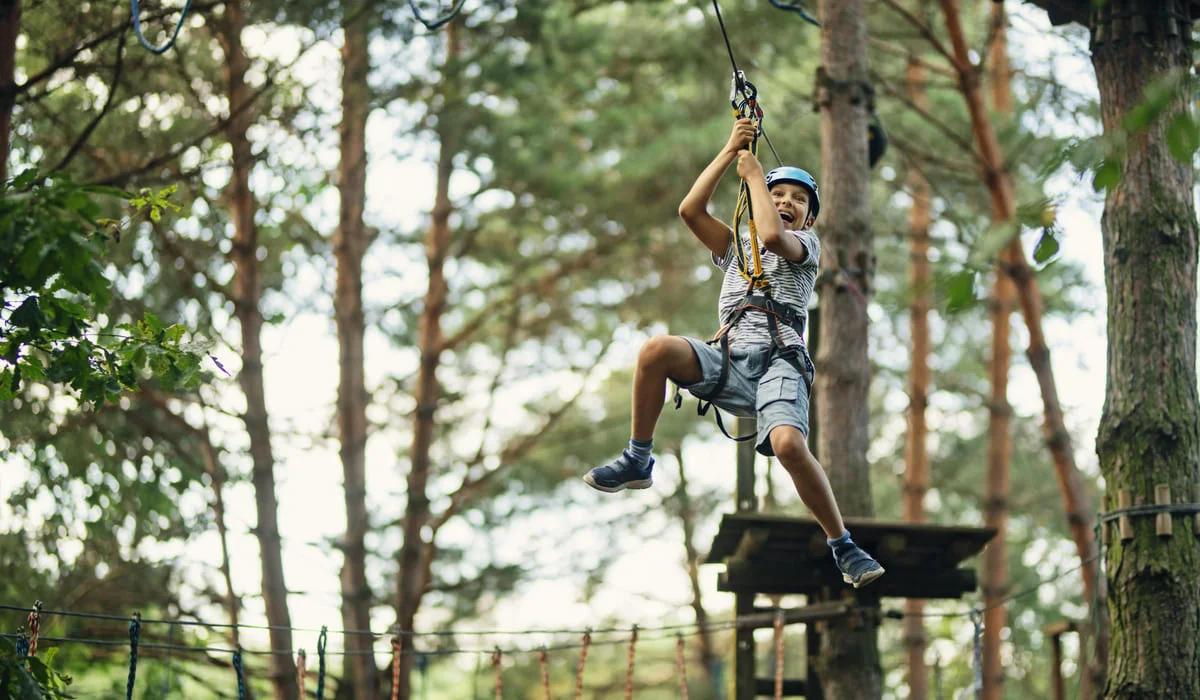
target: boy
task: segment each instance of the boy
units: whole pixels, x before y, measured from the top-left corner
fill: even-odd
[[[725,274],[717,308],[722,326],[720,347],[689,338],[663,335],[652,337],[640,351],[633,381],[632,429],[629,447],[613,462],[591,470],[582,478],[592,487],[605,492],[648,488],[652,483],[652,434],[663,405],[664,391],[668,378],[699,398],[737,415],[757,416],[756,450],[762,454],[777,457],[794,482],[799,495],[824,530],[843,579],[858,589],[883,575],[884,569],[850,539],[824,470],[807,447],[809,395],[814,369],[802,336],[807,306],[818,274],[820,242],[811,230],[820,208],[816,180],[799,168],[781,167],[764,176],[761,164],[747,148],[757,128],[749,118],[737,119],[727,144],[700,175],[678,208],[680,216]],[[748,236],[736,242],[731,227],[709,214],[707,207],[722,175],[736,161],[738,175],[747,182],[753,219],[760,242],[759,263],[770,294],[753,290],[739,269],[738,256],[749,266],[753,250],[739,256],[733,246],[749,244]]]

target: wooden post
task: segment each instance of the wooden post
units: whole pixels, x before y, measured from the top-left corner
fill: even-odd
[[[1172,514],[1164,511],[1156,514],[1156,534],[1159,536],[1171,536],[1173,533]],[[1156,484],[1155,489],[1155,505],[1169,505],[1171,502],[1170,486],[1166,484]]]
[[[734,632],[733,654],[734,658],[733,689],[733,700],[754,700],[755,694],[756,666],[754,632],[753,627],[737,627]],[[737,443],[737,469],[735,501],[736,512],[752,512],[758,510],[755,492],[755,467],[756,453],[753,440]],[[737,593],[735,597],[735,614],[739,617],[754,614],[755,593]],[[756,419],[739,417],[736,422],[738,435],[750,434],[756,430]]]
[[[1053,695],[1053,700],[1066,700],[1065,688],[1061,665],[1062,665],[1062,652],[1061,635],[1055,634],[1050,637],[1052,657],[1051,668],[1051,679]]]
[[[1123,542],[1128,541],[1133,539],[1134,535],[1132,520],[1129,515],[1120,515],[1118,521],[1120,538]],[[1129,508],[1133,506],[1131,492],[1127,489],[1119,489],[1118,494],[1118,508],[1121,509]]]

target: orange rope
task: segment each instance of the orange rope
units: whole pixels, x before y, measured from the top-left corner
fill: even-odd
[[[492,654],[492,661],[495,671],[496,700],[502,700],[502,653],[498,646]]]
[[[782,700],[784,658],[783,660],[784,645],[783,630],[784,614],[782,609],[778,609],[774,623],[775,645],[775,700]]]
[[[548,655],[547,649],[544,646],[539,649],[539,659],[541,670],[544,695],[546,700],[552,700],[549,682]]]
[[[583,676],[587,652],[591,639],[590,632],[584,632],[577,671],[576,686],[576,692],[575,696],[576,700],[582,697],[583,689]]]
[[[635,659],[635,645],[637,640],[638,630],[636,625],[634,625],[631,632],[631,636],[629,646],[626,685],[626,691],[625,700],[631,700],[633,695],[633,678]]]
[[[399,686],[401,671],[401,643],[398,637],[394,636],[391,641],[393,651],[392,674],[392,689],[391,700],[398,700],[399,696]]]
[[[686,677],[686,668],[684,652],[685,650],[685,643],[681,634],[677,633],[676,654],[677,669],[682,700],[688,700],[688,691]]]
[[[306,666],[306,653],[304,649],[299,649],[297,656],[297,674],[300,696],[303,698],[307,697],[306,684],[307,671]]]

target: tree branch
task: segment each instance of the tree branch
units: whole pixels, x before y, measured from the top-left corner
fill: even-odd
[[[63,170],[77,154],[103,118],[108,114],[114,102],[115,95],[118,90],[125,58],[125,49],[127,33],[122,33],[118,39],[117,54],[112,77],[108,89],[108,93],[101,109],[89,122],[85,128],[81,131],[68,151],[52,170],[52,172]]]
[[[953,79],[957,79],[957,73],[948,67],[932,63],[909,50],[905,48],[872,36],[868,36],[868,42],[870,46],[889,54],[904,58],[919,65],[929,71]]]
[[[919,115],[929,123],[934,126],[965,152],[969,154],[981,167],[987,167],[987,163],[981,157],[969,141],[942,121],[935,117],[928,111],[915,104],[906,94],[893,88],[885,82],[876,81],[877,74],[872,70],[872,79],[880,84],[883,90],[890,96],[898,100]]]
[[[909,24],[939,53],[952,65],[955,65],[955,58],[933,31],[931,27],[912,14],[895,0],[880,0],[880,2],[898,14]]]

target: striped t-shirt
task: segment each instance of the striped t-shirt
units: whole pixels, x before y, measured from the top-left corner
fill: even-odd
[[[792,261],[764,249],[760,249],[760,262],[773,299],[790,307],[807,322],[807,307],[814,288],[819,269],[820,241],[813,231],[785,231],[784,235],[796,236],[808,252],[803,262]],[[735,309],[745,297],[748,284],[739,272],[732,237],[723,257],[712,256],[713,262],[725,272],[718,303],[719,326],[724,327]],[[730,344],[770,344],[772,339],[766,313],[750,308],[728,333]],[[785,344],[789,346],[803,344],[804,340],[786,324],[777,323]],[[742,242],[747,264],[752,266],[752,255],[748,235],[742,235]]]

